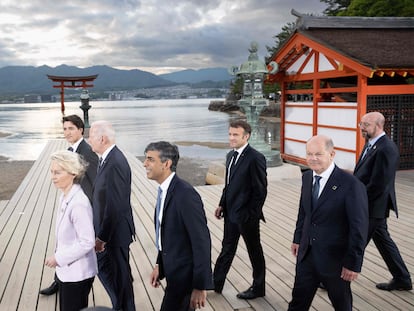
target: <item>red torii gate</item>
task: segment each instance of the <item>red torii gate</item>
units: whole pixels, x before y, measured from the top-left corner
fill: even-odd
[[[98,74],[94,75],[88,76],[77,76],[73,77],[65,76],[59,76],[47,75],[48,78],[54,82],[60,83],[52,86],[54,87],[52,88],[59,88],[61,89],[60,93],[61,97],[61,109],[63,116],[64,114],[65,109],[64,102],[64,88],[89,88],[95,86],[92,84],[87,84],[87,82],[91,82],[95,80],[97,78]]]

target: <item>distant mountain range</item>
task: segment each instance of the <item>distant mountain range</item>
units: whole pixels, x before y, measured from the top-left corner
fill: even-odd
[[[171,73],[159,75],[161,78],[178,83],[197,83],[207,81],[215,81],[213,82],[227,81],[232,79],[232,76],[228,72],[227,68],[209,68],[205,69],[195,70],[190,69]]]
[[[86,76],[98,74],[97,79],[93,82],[94,86],[93,91],[110,91],[169,86],[185,83],[190,84],[194,84],[206,81],[212,82],[227,81],[232,78],[228,73],[226,68],[211,68],[196,70],[185,70],[167,74],[157,75],[141,70],[120,70],[104,65],[85,68],[80,68],[73,66],[62,65],[55,67],[43,66],[38,67],[28,66],[9,66],[0,68],[0,95],[46,94],[55,94],[59,91],[52,87],[54,83],[46,75],[65,76]]]

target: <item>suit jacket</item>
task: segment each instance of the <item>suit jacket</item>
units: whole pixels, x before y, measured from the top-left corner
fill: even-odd
[[[131,172],[130,167],[123,153],[115,146],[109,153],[98,172],[95,180],[93,194],[93,209],[95,233],[98,238],[107,243],[108,246],[114,247],[129,246],[135,234],[135,229],[130,201],[131,189]]]
[[[80,183],[83,190],[92,203],[92,195],[93,185],[96,177],[98,161],[98,156],[92,150],[89,144],[83,139],[79,145],[76,151],[79,154],[84,158],[84,160],[88,162],[88,166],[84,176]]]
[[[249,145],[241,153],[235,165],[230,171],[230,177],[228,178],[229,166],[233,152],[232,150],[227,154],[226,161],[226,181],[229,180],[229,182],[224,188],[219,205],[223,208],[224,216],[233,223],[240,224],[244,223],[251,217],[264,220],[264,216],[262,210],[267,194],[267,183],[266,160],[264,156]]]
[[[158,252],[157,262],[159,265],[159,279],[167,278],[168,288],[178,293],[187,293],[194,289],[204,290],[213,288],[212,280],[211,259],[211,240],[202,200],[200,196],[192,186],[175,175],[171,181],[165,198],[161,228],[161,239],[162,251]]]
[[[398,149],[394,142],[390,140],[388,136],[384,135],[376,141],[363,160],[359,160],[354,170],[354,175],[365,184],[368,197],[369,207],[369,214],[371,218],[385,218],[389,216],[390,209],[393,209],[398,217],[398,213],[396,201],[395,186],[395,177],[399,162],[399,154]]]
[[[302,261],[309,250],[311,243],[313,260],[318,272],[327,275],[340,275],[342,267],[360,273],[368,230],[368,208],[367,197],[364,185],[355,177],[335,166],[333,171],[318,199],[317,206],[312,209],[312,189],[313,175],[311,170],[304,173],[302,179],[302,185],[299,209],[293,243],[300,244],[297,261]]]
[[[96,275],[98,270],[96,254],[94,249],[95,245],[95,235],[93,225],[93,221],[92,210],[90,202],[82,190],[80,185],[74,184],[66,198],[62,194],[60,200],[60,205],[57,211],[55,235],[56,233],[56,242],[55,257],[58,264],[56,268],[56,273],[59,279],[64,282],[75,282],[84,280],[92,277]]]

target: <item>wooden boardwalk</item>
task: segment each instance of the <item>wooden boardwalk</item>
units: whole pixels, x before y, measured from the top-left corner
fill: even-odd
[[[56,295],[47,297],[38,295],[39,289],[49,285],[53,278],[54,270],[43,265],[46,256],[52,253],[54,244],[54,221],[56,204],[59,194],[50,181],[49,169],[51,152],[61,149],[66,149],[67,145],[63,139],[49,142],[12,198],[7,201],[0,201],[0,310],[12,310],[33,311],[58,310]],[[241,239],[236,257],[221,296],[212,291],[208,293],[208,306],[202,310],[286,310],[291,294],[295,268],[295,260],[289,252],[296,218],[301,179],[296,178],[270,182],[264,211],[267,222],[261,226],[261,232],[267,267],[267,280],[266,297],[248,301],[236,299],[237,292],[247,289],[251,281],[251,268],[244,244]],[[147,179],[142,164],[134,156],[127,154],[133,172],[132,201],[138,240],[131,245],[131,265],[134,278],[134,287],[137,310],[159,310],[164,290],[152,288],[149,284],[149,276],[156,257],[154,242],[154,228],[152,223],[157,184]],[[354,309],[363,311],[374,310],[414,310],[414,292],[383,292],[375,288],[375,283],[389,280],[391,277],[374,245],[371,242],[367,249],[362,273],[357,281],[353,283],[354,301]],[[390,217],[389,222],[390,231],[400,250],[410,271],[414,274],[414,171],[400,171],[397,177],[397,197],[401,218]],[[218,202],[223,186],[201,186],[196,188],[203,198],[212,238],[212,266],[217,258],[221,245],[223,223],[213,218],[213,212]],[[111,306],[109,299],[97,278],[90,299],[90,305]],[[314,300],[312,310],[332,310],[326,292],[319,290]]]

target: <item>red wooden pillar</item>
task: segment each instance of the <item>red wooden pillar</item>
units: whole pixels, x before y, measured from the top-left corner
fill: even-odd
[[[59,83],[54,85],[53,84],[53,88],[60,88],[61,104],[61,111],[63,116],[64,114],[65,109],[64,100],[64,89],[67,88],[88,88],[93,87],[93,84],[88,84],[88,82],[92,82],[96,79],[98,75],[86,76],[78,76],[74,77],[66,76],[57,76],[47,75],[48,78],[54,82]]]

